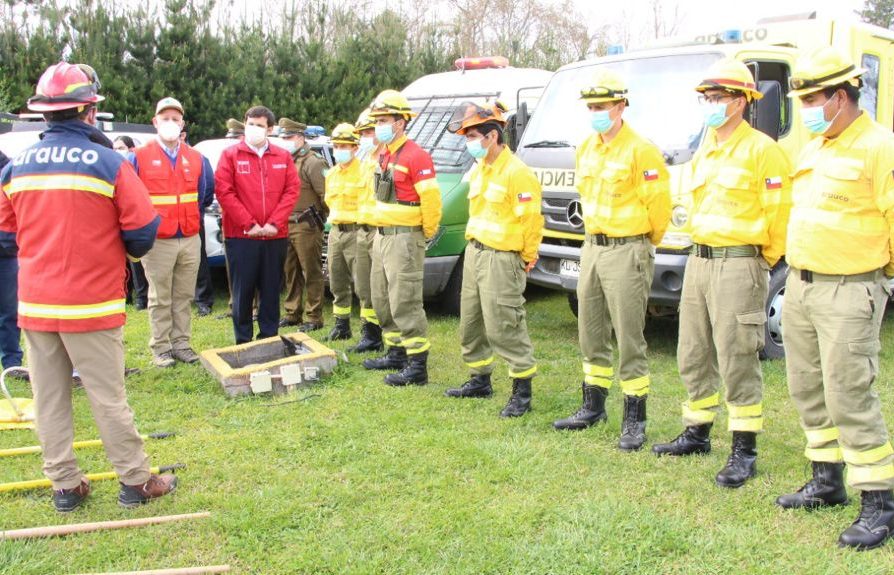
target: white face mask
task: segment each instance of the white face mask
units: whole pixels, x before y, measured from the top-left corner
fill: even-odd
[[[175,121],[167,120],[162,120],[158,122],[157,128],[157,132],[161,140],[167,143],[172,143],[178,140],[181,132],[181,128]]]
[[[245,125],[245,140],[254,147],[261,147],[265,141],[267,134],[267,129],[263,127],[252,125]]]
[[[126,149],[118,149],[114,151],[118,152],[117,153],[124,157],[128,157],[129,151]]]
[[[297,143],[293,140],[283,140],[282,147],[290,153],[294,153],[297,149]]]

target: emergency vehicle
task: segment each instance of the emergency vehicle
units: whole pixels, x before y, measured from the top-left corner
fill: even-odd
[[[546,225],[537,264],[528,277],[532,283],[566,291],[575,314],[580,252],[584,234],[579,198],[575,185],[575,149],[590,132],[587,108],[579,99],[580,93],[598,67],[610,67],[627,78],[630,103],[623,120],[662,149],[671,175],[672,221],[656,255],[654,278],[650,296],[650,312],[654,314],[676,313],[682,288],[684,267],[692,241],[688,232],[688,213],[692,202],[687,166],[705,134],[702,115],[694,89],[710,65],[722,57],[735,57],[750,67],[764,98],[753,103],[747,121],[779,142],[794,162],[809,136],[801,124],[799,104],[786,96],[791,68],[801,54],[829,44],[849,52],[855,63],[865,69],[860,105],[875,121],[894,129],[894,32],[868,24],[820,19],[814,14],[761,20],[753,27],[666,41],[657,46],[625,53],[614,46],[607,56],[569,64],[558,70],[542,95],[537,116],[533,116],[518,147],[518,156],[537,172],[543,187],[542,210]],[[787,267],[783,261],[772,270],[766,307],[768,319],[764,357],[772,358],[783,356],[781,313]]]
[[[454,71],[426,75],[414,81],[402,91],[418,115],[410,121],[407,132],[409,137],[431,154],[441,192],[443,214],[437,233],[427,244],[424,271],[423,297],[428,300],[438,298],[444,311],[459,314],[466,224],[468,219],[468,175],[475,162],[465,148],[465,137],[447,132],[447,123],[458,106],[467,101],[478,103],[499,100],[508,108],[507,143],[514,150],[528,115],[534,110],[544,87],[552,76],[552,72],[538,69],[512,67],[505,57],[457,58]]]

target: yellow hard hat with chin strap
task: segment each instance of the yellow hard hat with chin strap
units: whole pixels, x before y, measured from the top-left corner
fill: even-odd
[[[854,65],[850,59],[838,50],[830,46],[825,46],[799,59],[795,64],[789,83],[788,97],[798,97],[821,91],[827,88],[845,83],[849,83],[858,88],[862,85],[861,77],[865,70]]]
[[[590,83],[580,91],[580,97],[586,104],[590,104],[623,100],[629,106],[627,86],[623,77],[616,71],[607,68],[596,71]]]
[[[733,92],[740,92],[744,94],[748,101],[760,99],[764,96],[757,88],[753,74],[743,62],[732,58],[723,58],[712,65],[708,70],[705,77],[695,89],[698,92],[702,93],[710,89],[718,89]]]

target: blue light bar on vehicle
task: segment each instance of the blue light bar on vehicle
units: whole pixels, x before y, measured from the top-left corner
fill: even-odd
[[[607,48],[607,55],[619,55],[624,53],[624,45],[609,45]]]
[[[325,129],[321,126],[315,125],[310,125],[305,130],[305,136],[309,138],[314,138],[326,135]]]
[[[740,43],[742,40],[742,31],[738,29],[731,29],[729,30],[722,31],[719,35],[721,42],[726,43]]]

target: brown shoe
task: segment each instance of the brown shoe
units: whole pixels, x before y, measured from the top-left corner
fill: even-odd
[[[183,349],[175,349],[171,352],[174,359],[182,362],[190,364],[198,362],[200,358],[193,349],[188,347]]]
[[[147,482],[137,485],[127,485],[120,483],[120,489],[118,499],[119,505],[126,508],[133,508],[145,503],[152,499],[160,497],[175,491],[177,484],[177,477],[171,474],[158,475],[152,474]]]
[[[76,509],[90,493],[90,487],[88,479],[82,476],[80,485],[73,488],[53,491],[53,503],[56,511],[62,513],[70,512]]]

